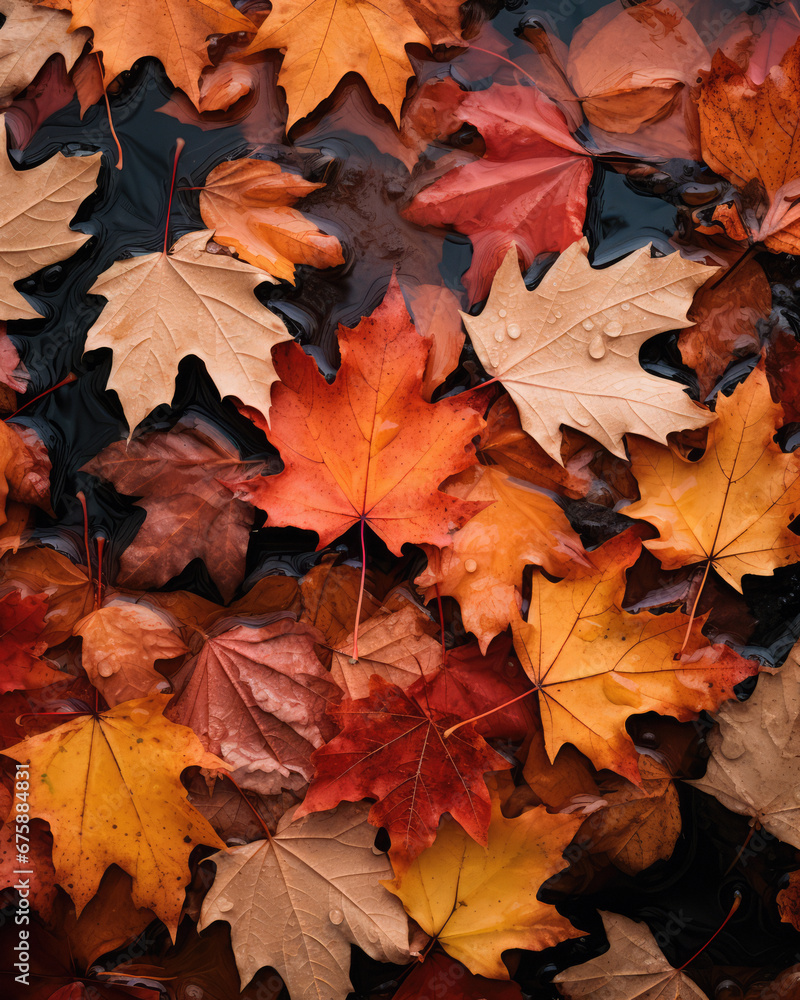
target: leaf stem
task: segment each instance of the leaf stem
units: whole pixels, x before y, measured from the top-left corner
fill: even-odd
[[[104,69],[99,53],[95,52],[96,57],[101,78],[101,84],[106,107],[111,134],[116,146],[118,153],[118,160],[115,168],[122,171],[123,165],[123,153],[121,145],[115,130],[109,101],[104,78]]]
[[[537,82],[535,78],[515,62],[505,56],[487,49],[474,45],[470,45],[470,50],[481,52],[504,62],[516,69],[536,85]]]
[[[3,418],[4,422],[12,419],[29,406],[41,398],[56,390],[66,384],[72,383],[77,380],[75,374],[71,373],[56,384],[45,390],[26,402],[15,411],[9,415]]]
[[[686,631],[681,648],[673,659],[680,659],[685,650],[689,640],[693,623],[694,622],[700,597],[702,593],[709,571],[711,560],[710,557],[706,563],[705,570],[692,606]]]
[[[533,687],[527,691],[483,713],[468,719],[462,721],[444,731],[443,736],[446,738],[450,737],[454,732],[463,726],[476,721],[493,714],[508,706],[517,702],[537,691],[537,688]]]
[[[442,665],[445,666],[447,662],[447,652],[445,640],[443,609],[438,581],[435,585],[436,598],[438,607],[440,630],[440,634],[442,653]]]
[[[177,170],[179,156],[185,145],[184,139],[180,137],[177,140],[172,173],[166,216],[164,244],[162,254],[166,256],[168,247],[169,227],[169,223]]]
[[[262,828],[266,834],[268,840],[272,841],[272,836],[264,820],[247,797],[244,791],[228,771],[220,771],[219,773],[230,781],[237,790],[248,807],[254,815]]]
[[[734,893],[734,900],[732,905],[728,914],[720,926],[702,947],[676,970],[676,972],[681,972],[699,956],[711,943],[723,929],[738,909],[742,899],[741,892],[737,889]]]
[[[353,661],[358,661],[358,633],[365,585],[366,563],[365,530],[365,515],[362,514],[361,518],[360,533],[362,567],[358,600],[355,615],[354,632],[352,656]]]
[[[89,544],[88,514],[85,496],[83,491],[77,491],[76,496],[82,508],[83,516],[83,537],[88,574],[90,582],[94,582],[90,545]],[[97,606],[95,604],[95,611]]]

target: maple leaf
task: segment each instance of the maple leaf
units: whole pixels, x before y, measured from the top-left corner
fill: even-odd
[[[208,635],[225,619],[230,621],[234,619],[250,621],[254,618],[268,616],[278,612],[288,611],[295,615],[301,611],[299,588],[295,579],[281,575],[267,575],[256,581],[246,594],[228,606],[219,605],[188,591],[171,591],[149,592],[139,599],[166,612],[171,620],[177,620],[185,632],[184,638],[191,642],[192,635]]]
[[[167,711],[167,717],[174,722],[192,727],[205,747],[234,767],[233,775],[240,784],[264,794],[277,793],[282,788],[302,788],[312,775],[311,753],[336,731],[325,713],[329,702],[338,697],[338,690],[314,654],[314,645],[321,637],[315,629],[284,616],[278,620],[256,627],[240,624],[207,638],[199,655],[187,663],[172,680],[179,694]]]
[[[512,980],[504,982],[488,979],[482,976],[475,976],[460,963],[452,959],[444,952],[436,950],[427,955],[423,962],[415,963],[409,975],[404,978],[392,1000],[416,1000],[423,997],[434,997],[446,984],[448,1000],[523,1000],[523,994],[518,984]]]
[[[480,159],[454,168],[415,197],[402,214],[419,225],[451,225],[472,239],[474,258],[463,280],[472,302],[483,299],[502,260],[513,243],[527,268],[539,252],[563,251],[581,237],[586,210],[586,192],[593,168],[590,156],[570,135],[564,115],[550,100],[533,87],[495,85],[487,90],[464,94],[453,115],[477,128],[484,140],[487,152]],[[463,153],[457,153],[454,161],[463,160]]]
[[[367,620],[380,610],[382,604],[369,593],[369,577],[365,578],[368,587],[362,593],[360,584],[361,572],[355,566],[335,565],[338,555],[329,553],[305,575],[300,585],[303,604],[302,620],[321,630],[327,645],[319,651],[321,661],[330,669],[333,649],[344,648],[347,635],[352,632],[361,593],[361,617]]]
[[[409,914],[454,958],[463,963],[473,974],[495,979],[509,979],[508,971],[501,958],[502,951],[513,948],[540,950],[581,934],[554,906],[538,901],[537,892],[544,881],[565,866],[561,856],[581,822],[578,818],[562,814],[550,815],[544,807],[537,807],[512,820],[502,815],[499,795],[493,790],[486,847],[473,842],[453,820],[445,818],[432,845],[391,882],[385,882],[388,889],[398,895]]]
[[[0,694],[23,688],[40,688],[67,677],[40,659],[48,644],[42,637],[44,631],[47,600],[44,594],[24,596],[18,591],[11,591],[0,597],[0,641],[2,645],[2,657],[3,671],[0,677]]]
[[[405,689],[438,670],[441,666],[442,652],[436,623],[417,605],[410,601],[401,601],[397,610],[384,607],[359,625],[359,657],[354,662],[349,652],[334,651],[330,675],[347,697],[352,700],[369,697],[371,676],[380,676],[389,683]],[[352,629],[339,643],[343,649],[352,649],[353,635]]]
[[[144,955],[137,961],[119,963],[112,971],[114,975],[129,977],[132,982],[139,979],[154,980],[169,987],[167,997],[190,998],[193,991],[204,1000],[223,1000],[234,997],[244,1000],[278,1000],[284,986],[279,976],[272,969],[265,969],[261,974],[257,974],[244,991],[240,993],[240,979],[231,945],[230,929],[220,922],[216,922],[199,935],[193,923],[190,928],[184,925],[180,942],[163,953]],[[165,995],[159,993],[154,995],[154,1000]]]
[[[107,388],[116,390],[132,431],[156,405],[171,403],[179,360],[191,354],[202,359],[222,396],[231,395],[268,413],[271,387],[276,378],[270,355],[271,347],[291,339],[281,319],[260,304],[252,292],[267,277],[260,269],[229,257],[204,252],[213,231],[207,230],[186,234],[177,241],[169,253],[153,253],[114,263],[89,289],[89,293],[104,296],[108,302],[87,335],[85,351],[108,346],[115,353]]]
[[[93,610],[95,591],[94,585],[82,567],[78,567],[65,556],[51,548],[37,547],[23,549],[6,555],[0,564],[4,581],[28,594],[44,594],[48,597],[43,636],[49,646],[57,645],[71,636],[74,625]]]
[[[324,234],[302,213],[291,207],[298,199],[324,187],[324,183],[312,183],[295,174],[281,170],[278,164],[256,159],[241,159],[221,163],[209,173],[200,194],[200,208],[204,224],[215,231],[215,241],[235,251],[241,259],[265,270],[274,277],[294,283],[295,265],[302,264],[317,267],[332,267],[345,263],[337,237]]]
[[[479,843],[485,845],[490,815],[489,795],[482,775],[488,771],[508,769],[509,763],[487,745],[471,726],[464,726],[447,738],[443,733],[458,719],[427,707],[423,700],[376,676],[370,682],[370,697],[353,701],[345,698],[331,713],[343,731],[314,754],[315,774],[309,792],[299,808],[299,815],[332,808],[341,802],[370,797],[378,800],[370,809],[369,820],[375,827],[386,826],[392,841],[391,856],[396,869],[433,843],[440,818],[446,811]]]
[[[432,343],[423,379],[422,394],[430,402],[433,391],[442,384],[458,365],[465,340],[459,309],[459,300],[453,291],[444,286],[428,284],[404,286],[403,290],[418,334]]]
[[[109,707],[113,707],[125,701],[141,698],[165,689],[166,683],[163,675],[155,671],[155,660],[172,659],[190,651],[164,616],[145,606],[120,601],[107,604],[82,619],[74,626],[73,633],[82,637],[82,664],[94,687],[99,690]]]
[[[487,739],[522,740],[537,724],[535,710],[531,708],[532,698],[525,698],[505,707],[499,707],[533,690],[511,648],[511,637],[507,634],[498,637],[490,643],[484,654],[475,642],[449,649],[437,673],[417,680],[408,693],[433,711],[463,719],[486,714],[474,721],[475,732]]]
[[[439,594],[454,597],[459,603],[465,628],[476,636],[484,653],[492,638],[509,627],[511,603],[520,605],[523,573],[527,565],[538,565],[554,576],[563,576],[573,567],[585,563],[582,544],[563,511],[551,497],[508,475],[501,466],[476,466],[443,483],[443,490],[464,499],[486,501],[492,505],[479,513],[454,535],[449,546],[442,548],[422,545],[428,559],[428,567],[414,580],[417,586],[426,588],[425,600],[429,601]]]
[[[379,6],[364,0],[276,0],[269,15],[244,54],[250,54],[268,49],[282,49],[285,54],[278,81],[286,92],[289,109],[287,129],[300,119],[310,114],[329,95],[348,72],[357,73],[365,80],[377,102],[386,106],[399,126],[401,104],[406,95],[406,84],[413,70],[405,50],[408,44],[419,44],[431,48],[431,43],[459,44],[460,18],[458,0],[386,0]]]
[[[701,397],[707,396],[730,363],[739,358],[758,354],[762,345],[757,324],[769,317],[771,306],[771,289],[764,271],[756,261],[748,260],[737,270],[735,281],[710,281],[698,291],[686,316],[695,324],[682,330],[679,336],[678,345],[683,362],[697,372]]]
[[[65,897],[59,897],[54,921],[62,935],[68,938],[70,950],[79,969],[86,970],[102,955],[118,951],[138,937],[155,918],[152,911],[135,907],[131,898],[131,877],[113,864],[104,873],[97,893],[77,917],[72,906],[68,903],[64,906]]]
[[[594,571],[578,571],[557,584],[535,574],[527,623],[517,613],[512,622],[514,645],[523,666],[538,690],[547,753],[552,762],[561,745],[570,742],[586,755],[598,769],[609,768],[638,785],[641,781],[634,747],[624,725],[629,716],[654,710],[686,722],[702,710],[714,710],[723,700],[734,696],[733,685],[756,672],[759,666],[723,644],[710,645],[701,633],[702,620],[693,620],[687,637],[688,617],[680,612],[630,614],[622,610],[626,571],[639,557],[641,542],[630,529],[587,555]],[[678,661],[673,656],[686,636],[686,645]]]
[[[346,804],[331,812],[300,818],[296,812],[284,815],[273,837],[241,846],[211,857],[218,870],[204,901],[197,930],[202,931],[217,919],[231,924],[231,937],[243,989],[261,967],[271,965],[281,974],[293,1000],[343,1000],[352,989],[348,973],[352,943],[376,960],[403,963],[409,961],[408,922],[398,901],[379,884],[392,873],[386,855],[374,849],[375,830],[367,823],[365,804]]]
[[[604,856],[625,874],[636,874],[660,859],[670,859],[681,831],[681,817],[677,791],[667,768],[655,759],[641,755],[637,761],[642,785],[637,786],[622,778],[597,775],[580,752],[570,745],[562,746],[552,763],[548,757],[541,728],[538,724],[528,730],[533,734],[522,775],[538,798],[551,810],[581,814],[585,818],[574,839],[577,846],[595,857]]]
[[[132,898],[138,907],[152,909],[164,922],[174,937],[189,875],[188,855],[196,844],[225,848],[209,824],[189,805],[178,777],[183,769],[194,764],[214,769],[226,766],[213,755],[204,752],[198,738],[189,729],[169,723],[161,714],[169,695],[156,695],[124,703],[95,716],[81,716],[2,751],[5,756],[30,765],[30,815],[47,820],[53,833],[53,861],[58,883],[68,891],[79,915],[98,889],[104,871],[114,863],[133,877]]]
[[[89,235],[72,231],[68,225],[82,203],[95,188],[101,160],[100,152],[87,157],[66,157],[60,152],[38,166],[25,170],[15,170],[7,154],[7,139],[4,114],[0,123],[0,178],[4,195],[0,206],[0,319],[29,319],[41,316],[14,287],[15,282],[45,267],[68,257],[89,239]]]
[[[618,914],[600,911],[610,948],[606,953],[558,974],[553,978],[560,992],[570,1000],[591,996],[601,1000],[649,1000],[652,996],[662,1000],[707,1000],[706,995],[680,970],[669,965],[646,924],[637,922]]]
[[[594,270],[588,262],[588,241],[581,240],[562,253],[533,292],[526,289],[513,248],[509,251],[496,276],[487,303],[479,316],[462,315],[470,338],[486,372],[502,381],[519,410],[522,426],[554,461],[561,463],[562,424],[590,435],[617,457],[625,458],[623,435],[635,433],[664,442],[670,432],[703,426],[714,419],[711,413],[700,408],[676,384],[647,374],[639,365],[639,349],[646,340],[660,332],[689,325],[686,313],[695,291],[715,272],[674,255],[653,259],[647,246],[607,268]]]
[[[796,694],[800,676],[800,649],[795,645],[781,669],[772,675],[765,673],[760,675],[755,690],[748,700],[722,706],[715,716],[717,727],[707,736],[711,755],[705,776],[689,783],[718,799],[726,809],[748,816],[779,839],[800,849],[800,834],[798,828],[800,805],[795,794],[800,776],[800,722],[797,717],[800,710]]]
[[[634,133],[648,123],[666,115],[683,88],[694,84],[700,72],[709,68],[708,52],[699,35],[677,5],[666,0],[646,0],[635,7],[621,9],[613,4],[606,5],[583,21],[575,31],[570,45],[566,73],[588,120],[602,129],[611,132]]]
[[[452,532],[482,508],[482,504],[458,499],[436,490],[444,478],[470,465],[475,451],[470,439],[483,427],[475,394],[449,397],[429,405],[419,392],[430,346],[415,333],[395,279],[380,306],[354,329],[338,327],[342,365],[333,384],[327,384],[313,360],[294,345],[275,350],[275,365],[281,381],[275,388],[268,435],[286,464],[284,472],[263,479],[228,483],[241,496],[268,512],[270,525],[306,527],[319,533],[318,549],[325,547],[354,524],[367,523],[397,556],[406,542],[446,545]],[[260,429],[268,430],[263,415],[248,409],[246,413]]]
[[[53,839],[46,823],[40,819],[29,820],[27,863],[37,875],[30,883],[28,900],[30,904],[44,920],[51,923],[58,894],[55,872],[51,860]],[[16,860],[20,852],[17,847],[15,797],[12,791],[3,785],[0,789],[1,814],[5,819],[0,829],[0,889],[11,889],[19,879],[20,863]]]
[[[70,31],[88,27],[94,34],[93,50],[102,54],[106,86],[140,59],[150,56],[160,60],[173,85],[181,89],[199,106],[198,82],[203,68],[210,64],[207,39],[212,35],[255,31],[255,26],[251,20],[236,10],[229,0],[137,0],[136,4],[124,0],[36,0],[42,6],[71,11]]]
[[[760,86],[753,84],[744,71],[720,51],[715,54],[709,74],[703,83],[698,104],[700,117],[703,158],[711,168],[734,185],[741,197],[741,208],[722,212],[718,209],[715,216],[734,239],[748,236],[754,242],[761,242],[772,252],[800,253],[800,211],[797,205],[797,179],[800,174],[800,157],[796,141],[800,120],[800,105],[796,99],[800,83],[800,43],[799,39],[784,55],[779,66],[773,67]]]
[[[778,567],[800,560],[800,538],[789,529],[789,524],[800,511],[800,456],[783,452],[772,438],[782,422],[782,406],[772,401],[762,362],[729,397],[717,396],[716,421],[709,429],[707,448],[699,461],[690,461],[671,448],[660,448],[634,438],[629,444],[633,471],[642,499],[621,509],[624,514],[648,521],[659,531],[659,538],[644,543],[668,570],[703,562],[714,569],[740,593],[744,574],[769,575]]]
[[[0,12],[5,18],[0,34],[0,103],[4,105],[30,84],[49,57],[57,53],[62,55],[66,69],[70,70],[80,55],[91,34],[85,30],[68,32],[69,14],[32,4],[29,0],[0,0]]]
[[[120,493],[136,496],[147,515],[134,540],[121,555],[116,583],[132,588],[161,587],[195,558],[203,559],[222,596],[229,601],[244,577],[245,556],[254,514],[249,506],[235,500],[221,481],[238,473],[254,475],[265,467],[263,462],[243,462],[231,441],[214,425],[198,417],[184,417],[168,431],[157,431],[142,435],[128,443],[123,441],[110,444],[84,466],[83,470],[111,482]]]
[[[557,494],[575,499],[586,497],[595,485],[595,476],[587,466],[595,457],[597,446],[583,436],[571,431],[562,434],[562,465],[554,462],[522,428],[517,408],[505,393],[494,402],[486,415],[486,428],[481,432],[477,455],[483,465],[500,465],[511,476]],[[584,447],[587,441],[590,447]]]

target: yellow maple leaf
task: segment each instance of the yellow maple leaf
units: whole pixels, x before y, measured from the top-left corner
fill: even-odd
[[[114,863],[132,877],[132,899],[138,908],[149,908],[160,917],[174,937],[190,874],[188,858],[193,847],[200,844],[226,849],[208,822],[190,804],[179,777],[187,766],[229,769],[225,763],[206,751],[190,728],[173,724],[161,715],[169,696],[157,694],[121,704],[98,715],[81,716],[6,749],[2,754],[29,765],[30,777],[29,803],[31,816],[47,820],[53,834],[53,861],[57,881],[72,897],[78,916],[97,892],[104,872]]]

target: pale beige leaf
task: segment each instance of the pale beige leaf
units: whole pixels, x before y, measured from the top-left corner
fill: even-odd
[[[114,263],[91,287],[90,294],[102,295],[109,301],[87,335],[86,351],[109,346],[115,353],[107,388],[117,391],[132,431],[159,403],[171,403],[179,360],[191,354],[203,360],[222,397],[230,395],[268,415],[272,383],[277,380],[271,358],[271,348],[291,338],[280,318],[259,303],[252,291],[269,277],[258,268],[223,255],[205,252],[212,230],[189,233],[178,240],[168,255],[154,253]]]
[[[705,777],[689,783],[717,798],[723,806],[737,813],[750,816],[778,839],[800,850],[800,799],[797,791],[800,786],[800,644],[796,644],[782,668],[776,674],[760,673],[755,691],[746,702],[726,702],[715,715],[718,725],[707,737],[711,755]]]
[[[69,33],[70,15],[65,11],[49,9],[34,5],[28,0],[0,0],[0,12],[6,19],[0,30],[0,104],[7,105],[11,99],[30,84],[49,57],[57,53],[63,56],[66,68],[69,72],[92,33],[85,28]]]
[[[217,867],[216,878],[204,901],[198,928],[202,930],[216,920],[225,920],[231,925],[231,938],[243,989],[261,967],[272,966],[280,973],[293,1000],[343,1000],[352,987],[349,979],[350,945],[355,944],[376,960],[400,963],[409,961],[408,920],[399,901],[379,883],[393,876],[387,856],[374,850],[375,829],[367,823],[368,804],[345,803],[331,811],[310,815],[293,822],[294,809],[284,815],[272,840],[258,841],[210,857]]]
[[[670,966],[664,957],[646,924],[637,922],[618,914],[600,911],[610,946],[609,950],[599,957],[564,971],[553,978],[560,992],[571,1000],[588,997],[598,1000],[707,1000],[706,996],[686,975]]]
[[[461,315],[485,371],[503,383],[519,410],[522,427],[561,465],[561,424],[588,434],[614,454],[625,459],[623,436],[630,432],[665,443],[668,433],[709,424],[714,415],[691,400],[679,384],[647,374],[638,361],[640,345],[656,334],[690,325],[686,315],[694,293],[713,273],[712,269],[683,259],[677,254],[653,259],[647,246],[605,269],[593,269],[588,262],[588,243],[584,238],[562,253],[534,291],[527,291],[519,269],[516,247],[510,249],[496,276],[483,312],[479,316]]]
[[[8,156],[4,115],[0,123],[0,292],[0,319],[34,318],[41,316],[14,287],[14,283],[43,268],[69,257],[89,238],[86,234],[72,231],[68,225],[80,205],[95,188],[101,160],[100,152],[87,157],[66,157],[60,152],[35,168],[20,171],[14,169]]]

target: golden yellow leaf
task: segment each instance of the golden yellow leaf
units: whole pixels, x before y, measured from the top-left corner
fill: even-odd
[[[560,424],[588,434],[614,454],[625,459],[623,435],[634,433],[663,442],[672,431],[705,426],[714,416],[691,400],[678,384],[647,374],[639,364],[639,349],[644,342],[661,332],[691,325],[686,315],[694,293],[714,272],[711,268],[682,259],[677,253],[660,259],[651,257],[647,246],[605,269],[593,269],[588,262],[588,243],[584,238],[562,253],[533,292],[527,290],[520,272],[516,247],[510,249],[497,273],[487,302],[480,316],[461,315],[485,371],[502,381],[519,410],[522,426],[558,464],[562,464]]]
[[[627,568],[634,564],[642,546],[630,529],[587,554],[593,571],[578,571],[556,584],[535,573],[526,623],[516,611],[512,622],[515,649],[525,670],[538,689],[546,749],[551,762],[563,743],[571,743],[584,753],[598,769],[608,768],[640,785],[637,754],[624,724],[631,715],[654,711],[686,721],[702,710],[714,710],[723,700],[733,696],[734,685],[757,671],[757,662],[744,659],[726,644],[710,644],[701,631],[703,620],[694,620],[681,658],[673,659],[686,634],[689,617],[681,612],[629,614],[622,609]]]
[[[510,978],[501,956],[503,951],[514,947],[537,951],[582,934],[552,906],[535,898],[542,882],[566,866],[561,856],[581,822],[581,818],[563,814],[549,814],[542,805],[509,820],[502,815],[498,791],[492,790],[492,817],[488,832],[488,847],[479,846],[450,816],[443,817],[435,841],[386,887],[400,898],[408,913],[454,958],[462,962],[472,973],[494,979]]]
[[[190,873],[187,858],[196,844],[225,848],[209,823],[190,806],[179,776],[186,767],[228,768],[220,759],[204,751],[198,737],[188,728],[170,723],[161,713],[170,695],[156,695],[129,701],[96,716],[81,716],[2,751],[4,755],[29,765],[30,779],[29,805],[32,816],[47,820],[53,834],[53,862],[58,882],[74,900],[77,917],[98,890],[103,874],[114,863],[132,877],[132,900],[137,907],[152,909],[164,922],[174,937]]]

